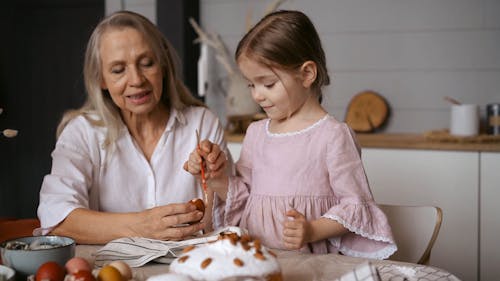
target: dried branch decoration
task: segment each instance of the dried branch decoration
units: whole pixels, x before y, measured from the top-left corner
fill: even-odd
[[[195,41],[195,43],[204,43],[211,47],[215,50],[216,54],[216,58],[222,65],[230,76],[236,72],[236,67],[232,62],[232,58],[226,46],[222,40],[219,34],[209,33],[205,32],[196,22],[193,18],[189,18],[189,21],[195,31],[199,37]]]
[[[233,59],[228,50],[226,45],[222,40],[220,35],[216,33],[209,33],[204,31],[197,23],[193,18],[189,18],[189,21],[196,33],[197,33],[198,37],[194,42],[197,43],[202,43],[206,44],[214,49],[216,54],[216,59],[219,61],[230,76],[238,71],[234,63]],[[270,3],[266,9],[265,14],[266,15],[276,10],[285,0],[275,0],[271,3]],[[246,24],[247,31],[251,28],[251,24],[250,13],[247,11]]]
[[[2,131],[2,135],[6,136],[4,137],[12,138],[16,136],[17,136],[18,132],[17,130],[11,129],[5,129]],[[0,114],[4,113],[3,112],[3,110],[1,107],[0,109]]]
[[[242,76],[232,55],[223,41],[220,35],[216,33],[210,33],[203,30],[194,19],[190,18],[189,21],[198,37],[193,43],[202,43],[202,54],[209,48],[214,50],[215,58],[224,68],[228,75],[227,79],[228,83],[224,90],[225,114],[228,119],[228,128],[234,127],[231,123],[235,123],[229,118],[237,116],[244,119],[251,118],[260,112],[260,106],[253,100],[249,90],[247,81]],[[208,70],[208,60],[201,60],[202,69],[199,69],[198,77],[202,82],[198,85],[209,85],[205,80]],[[278,8],[285,0],[275,0],[266,8],[266,15]],[[249,10],[247,11],[246,26],[249,30],[251,21]],[[199,93],[206,93],[202,88]],[[234,130],[228,129],[234,133]]]

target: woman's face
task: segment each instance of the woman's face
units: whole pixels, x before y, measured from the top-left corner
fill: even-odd
[[[159,61],[157,61],[151,48],[140,33],[136,30],[132,28],[125,28],[121,29],[110,29],[101,36],[100,54],[102,65],[102,79],[101,87],[108,90],[114,103],[120,108],[123,113],[140,115],[151,113],[159,104],[162,93],[162,73]]]

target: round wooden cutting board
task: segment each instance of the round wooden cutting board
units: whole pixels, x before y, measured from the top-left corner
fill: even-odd
[[[385,99],[379,94],[373,91],[363,91],[352,98],[348,106],[346,114],[345,121],[355,132],[371,132],[383,126],[389,117],[389,106]]]

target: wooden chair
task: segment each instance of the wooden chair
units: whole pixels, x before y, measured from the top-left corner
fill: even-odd
[[[0,218],[0,243],[6,240],[25,236],[29,236],[33,235],[32,233],[35,228],[40,227],[40,223],[38,219],[34,218],[19,219],[11,218]]]
[[[442,218],[442,211],[439,207],[431,206],[417,206],[389,205],[379,204],[380,207],[386,215],[391,226],[394,237],[399,250],[388,259],[428,265],[432,248],[437,238],[441,226]]]
[[[29,236],[33,235],[33,229],[40,227],[40,223],[38,219],[34,218],[20,219],[0,217],[0,243],[12,239],[20,237]],[[2,264],[2,261],[0,257],[0,264]]]

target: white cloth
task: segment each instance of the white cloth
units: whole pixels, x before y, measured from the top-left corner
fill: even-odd
[[[166,241],[137,237],[129,237],[116,239],[109,242],[96,252],[94,264],[96,266],[101,267],[113,261],[120,260],[132,267],[138,267],[142,266],[148,262],[153,260],[157,262],[170,264],[182,251],[186,247],[190,245],[196,245],[216,241],[220,233],[229,232],[234,233],[241,237],[243,234],[247,234],[247,230],[236,227],[225,227],[204,235],[193,238],[180,241]]]
[[[63,131],[52,154],[52,169],[50,174],[45,176],[41,187],[38,214],[42,227],[34,231],[37,234],[46,234],[76,208],[85,208],[106,212],[135,212],[171,203],[186,202],[194,198],[203,198],[203,193],[199,183],[191,174],[183,170],[183,165],[197,145],[196,130],[200,131],[200,140],[207,139],[219,145],[229,159],[229,165],[233,165],[224,138],[224,130],[216,116],[204,107],[189,107],[182,111],[172,110],[164,132],[159,141],[149,163],[123,123],[119,137],[116,142],[116,149],[111,156],[103,147],[106,129],[92,125],[86,118],[80,116],[72,120]],[[220,224],[214,220],[214,228]]]

